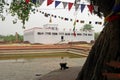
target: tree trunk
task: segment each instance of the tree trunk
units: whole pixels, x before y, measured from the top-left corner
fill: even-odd
[[[75,80],[109,80],[105,78],[106,77],[102,75],[103,72],[107,72],[111,71],[109,72],[115,71],[115,68],[110,68],[109,70],[109,67],[105,64],[111,61],[112,60],[120,62],[120,20],[115,20],[113,21],[108,23],[103,30],[100,35],[91,49],[91,52],[90,50],[89,55],[81,71],[78,75],[77,79]]]

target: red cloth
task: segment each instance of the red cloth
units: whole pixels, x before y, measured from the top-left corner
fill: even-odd
[[[120,19],[120,15],[113,15],[111,16],[106,18],[105,20],[109,22],[114,21],[112,20]]]

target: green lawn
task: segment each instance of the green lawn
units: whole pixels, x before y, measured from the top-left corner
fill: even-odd
[[[74,58],[78,58],[85,57],[80,55],[79,55],[67,52],[56,52],[52,53],[35,53],[27,54],[29,53],[21,54],[0,54],[0,58],[1,60],[6,59],[13,59],[26,58],[40,58],[53,57],[65,57]]]

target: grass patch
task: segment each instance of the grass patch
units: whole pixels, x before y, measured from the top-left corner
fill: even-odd
[[[0,54],[0,58],[1,60],[6,59],[13,59],[26,58],[40,58],[53,57],[65,57],[74,58],[78,58],[85,57],[80,55],[67,52],[54,52],[52,53],[34,53],[28,54],[30,53],[18,54]]]

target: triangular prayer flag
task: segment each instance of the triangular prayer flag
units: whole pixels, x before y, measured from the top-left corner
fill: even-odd
[[[84,23],[86,21],[82,20],[81,19],[80,23]]]
[[[79,7],[80,4],[75,4],[75,11],[77,11]]]
[[[95,22],[96,25],[98,22]]]
[[[60,1],[55,1],[55,8],[62,2]]]
[[[74,4],[75,3],[76,4],[80,4],[80,1],[82,0],[75,0]]]
[[[41,13],[44,14],[44,12]]]
[[[63,4],[64,9],[65,9],[68,3],[66,2],[62,2]]]
[[[49,23],[52,23],[52,18],[50,17]]]
[[[76,22],[79,22],[79,20],[76,20]]]
[[[53,17],[55,15],[52,14],[51,16]]]
[[[64,18],[64,20],[68,21],[68,18]]]
[[[40,5],[40,0],[36,0],[36,4],[35,2],[36,6],[38,6]]]
[[[68,11],[69,9],[69,12],[72,7],[73,5],[74,4],[69,2],[68,5]]]
[[[31,0],[26,0],[24,1],[28,4],[30,1]]]
[[[46,13],[43,15],[46,17],[48,17],[48,14]]]
[[[35,11],[38,12],[38,9]]]
[[[81,13],[82,13],[86,5],[85,4],[81,4]]]
[[[56,14],[55,16],[54,14],[54,18],[57,18]]]
[[[77,2],[76,0],[74,2],[74,7],[77,3]]]
[[[32,0],[33,3],[36,4],[36,0]]]
[[[90,24],[93,22],[89,21],[89,25]]]
[[[63,17],[60,18],[63,19]]]
[[[70,19],[70,21],[73,21],[73,19]]]
[[[94,4],[94,11],[97,12],[98,12],[98,6],[95,6]]]
[[[17,19],[15,19],[14,21],[13,19],[13,24],[17,23]]]
[[[101,25],[103,23],[101,22],[97,22],[97,24]]]
[[[81,5],[80,4],[80,0],[75,0],[74,2],[74,6],[77,4]]]
[[[112,9],[113,13],[120,12],[120,4],[117,5]]]
[[[91,14],[92,14],[92,13],[94,9],[93,5],[87,5],[88,8]]]
[[[39,4],[42,5],[45,0],[39,0]]]
[[[48,15],[49,16],[50,16],[49,12]]]
[[[47,6],[53,3],[53,0],[47,0]]]

